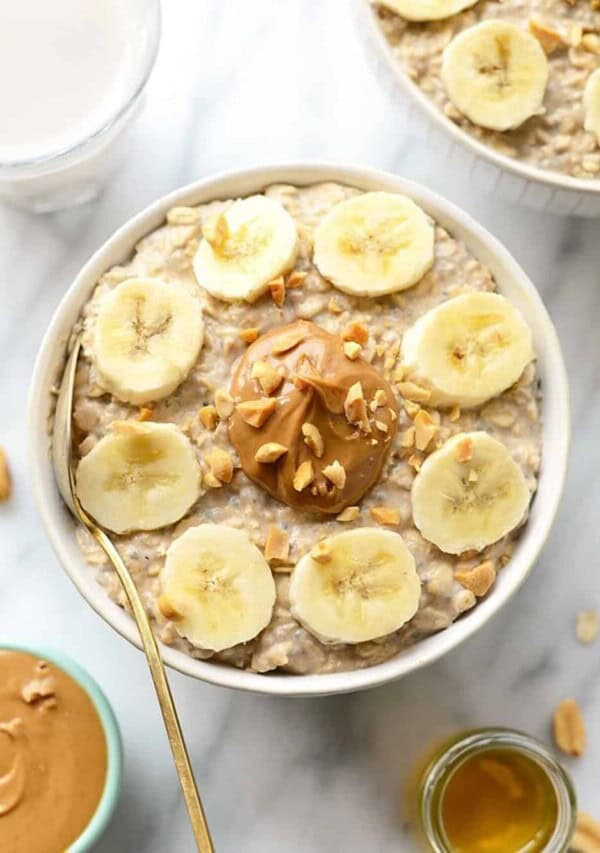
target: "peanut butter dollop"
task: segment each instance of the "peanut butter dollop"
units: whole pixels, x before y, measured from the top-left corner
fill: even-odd
[[[103,727],[88,694],[70,676],[57,667],[23,652],[0,650],[0,850],[12,853],[63,853],[76,839],[89,823],[102,795],[107,771],[107,750]]]
[[[297,321],[263,334],[248,348],[236,367],[231,386],[231,394],[237,404],[230,422],[230,438],[239,455],[244,473],[276,499],[295,509],[318,513],[338,513],[347,506],[356,504],[379,477],[397,426],[397,408],[395,396],[390,386],[370,363],[361,357],[349,358],[345,353],[342,339],[307,321]]]

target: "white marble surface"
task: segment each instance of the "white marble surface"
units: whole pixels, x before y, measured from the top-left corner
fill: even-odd
[[[167,0],[163,42],[130,161],[99,201],[81,209],[40,218],[0,209],[0,353],[1,375],[0,442],[8,449],[16,485],[14,499],[0,508],[0,638],[47,643],[71,653],[97,677],[115,705],[127,747],[123,796],[116,817],[99,848],[102,853],[185,853],[194,849],[143,657],[114,634],[84,603],[61,570],[40,527],[28,488],[25,452],[25,406],[30,373],[38,344],[54,309],[78,268],[114,229],[153,198],[192,179],[234,166],[298,158],[323,158],[378,166],[418,179],[466,207],[510,247],[541,290],[560,332],[572,382],[574,437],[571,472],[558,523],[533,576],[511,605],[477,636],[442,661],[398,683],[360,695],[310,700],[282,700],[235,694],[174,675],[171,679],[218,850],[225,851],[411,851],[398,802],[409,765],[434,734],[476,725],[505,723],[548,739],[550,711],[560,698],[575,695],[584,707],[590,746],[584,758],[570,763],[582,805],[599,817],[600,711],[599,646],[585,649],[574,640],[574,613],[584,606],[600,606],[598,548],[600,544],[600,445],[598,441],[600,342],[596,321],[600,314],[600,223],[553,218],[514,208],[482,195],[456,177],[412,136],[397,110],[373,79],[343,0]]]

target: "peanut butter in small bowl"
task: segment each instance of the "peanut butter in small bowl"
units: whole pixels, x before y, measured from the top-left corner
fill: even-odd
[[[95,841],[110,817],[120,780],[120,744],[114,719],[98,689],[76,665],[68,663],[71,674],[53,662],[33,653],[4,647],[0,652],[0,849],[17,853],[62,853],[66,850],[86,850]]]

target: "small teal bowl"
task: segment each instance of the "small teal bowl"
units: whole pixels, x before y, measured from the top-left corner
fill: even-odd
[[[105,695],[95,680],[75,661],[57,650],[18,643],[0,641],[0,650],[28,653],[34,656],[52,663],[72,677],[88,695],[93,704],[102,724],[106,739],[107,749],[107,774],[103,792],[96,810],[87,826],[82,833],[69,847],[67,853],[88,853],[99,840],[111,820],[120,794],[122,782],[123,748],[119,727],[114,713]]]

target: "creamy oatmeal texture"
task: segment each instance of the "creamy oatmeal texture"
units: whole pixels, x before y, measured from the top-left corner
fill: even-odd
[[[263,195],[281,204],[295,221],[299,239],[297,256],[282,293],[277,283],[254,303],[220,301],[198,287],[192,265],[206,220],[214,227],[214,216],[232,204],[222,201],[168,211],[166,224],[140,241],[129,261],[106,272],[84,309],[84,355],[77,374],[74,420],[80,458],[91,452],[116,420],[175,423],[193,444],[204,477],[200,496],[180,522],[158,530],[113,536],[139,587],[160,640],[196,658],[209,658],[258,672],[323,673],[360,668],[385,661],[410,644],[448,626],[492,588],[496,574],[510,558],[518,528],[478,553],[445,554],[423,538],[413,523],[410,490],[419,468],[429,453],[455,434],[482,430],[502,442],[523,473],[529,492],[534,493],[541,449],[538,378],[532,361],[513,387],[483,405],[470,409],[428,407],[424,390],[404,376],[400,362],[401,334],[426,312],[458,294],[495,291],[495,283],[489,271],[473,257],[463,243],[435,224],[434,263],[414,287],[376,300],[342,293],[321,277],[312,261],[312,236],[317,225],[339,202],[362,195],[358,190],[331,182],[300,188],[287,185],[268,186]],[[295,321],[308,321],[342,339],[350,366],[357,355],[353,347],[360,341],[364,357],[396,393],[397,422],[379,478],[361,499],[338,515],[305,513],[275,499],[245,474],[229,435],[228,423],[236,402],[230,397],[231,381],[241,358],[258,336]],[[379,639],[351,644],[322,642],[290,615],[290,570],[320,539],[357,528],[373,528],[399,532],[412,555],[422,586],[416,614],[401,629]],[[166,607],[160,608],[161,576],[168,547],[189,528],[207,523],[243,529],[269,561],[276,582],[276,601],[270,624],[254,639],[216,653],[196,647],[179,635]],[[140,407],[120,402],[101,387],[92,362],[93,335],[99,307],[114,288],[130,277],[148,276],[181,286],[203,301],[204,345],[187,378],[169,397]],[[87,532],[79,530],[80,545],[109,595],[123,607],[127,606],[118,579]],[[309,448],[316,438],[303,431],[302,437]],[[316,471],[320,470],[317,450],[312,446]],[[340,475],[337,469],[329,472],[333,482]]]
[[[417,23],[408,21],[375,0],[373,4],[378,23],[404,70],[415,84],[459,127],[499,153],[539,168],[558,172],[578,178],[596,178],[600,173],[600,150],[597,131],[600,126],[586,109],[585,94],[586,84],[594,71],[600,67],[600,8],[594,0],[480,0],[470,8],[442,20]],[[549,75],[541,110],[515,129],[498,131],[479,126],[464,116],[450,99],[442,80],[443,51],[458,34],[483,21],[504,20],[534,34],[548,55]],[[595,96],[595,112],[600,111],[600,97]]]

